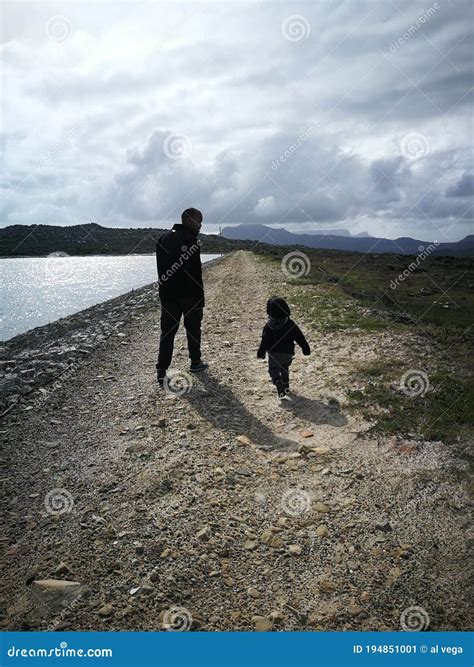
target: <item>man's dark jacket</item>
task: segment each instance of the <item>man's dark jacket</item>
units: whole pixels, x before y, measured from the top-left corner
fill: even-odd
[[[171,230],[166,232],[161,236],[156,245],[156,253],[158,274],[159,294],[161,300],[172,300],[186,298],[191,299],[195,306],[204,307],[204,294],[200,253],[200,242],[196,234],[181,224],[175,224]]]

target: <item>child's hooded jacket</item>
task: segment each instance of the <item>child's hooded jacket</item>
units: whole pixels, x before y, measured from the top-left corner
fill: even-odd
[[[267,312],[269,318],[263,329],[261,341],[257,354],[258,357],[263,358],[266,352],[271,353],[284,353],[293,355],[295,350],[295,342],[299,345],[305,355],[310,355],[310,348],[303,334],[297,325],[290,317],[290,308],[284,299],[277,297],[272,297],[267,303]]]

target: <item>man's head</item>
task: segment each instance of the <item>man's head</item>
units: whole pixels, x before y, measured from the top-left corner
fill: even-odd
[[[203,215],[198,209],[190,208],[183,211],[181,215],[181,221],[184,227],[190,230],[196,234],[198,234],[202,225]]]

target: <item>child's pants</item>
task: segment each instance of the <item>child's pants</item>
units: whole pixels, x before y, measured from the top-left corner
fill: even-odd
[[[293,359],[293,355],[285,353],[274,352],[276,353],[268,353],[268,370],[273,383],[278,388],[288,388],[289,384],[289,368]]]

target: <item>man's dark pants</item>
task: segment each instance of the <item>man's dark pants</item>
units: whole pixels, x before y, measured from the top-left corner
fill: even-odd
[[[167,300],[161,299],[161,331],[159,353],[158,357],[157,368],[161,370],[167,370],[171,363],[173,353],[174,339],[180,323],[181,316],[184,316],[184,326],[186,330],[189,354],[192,363],[201,360],[201,352],[200,348],[201,338],[201,323],[203,315],[203,308],[192,299],[186,298],[177,298],[179,299]]]

